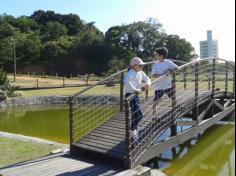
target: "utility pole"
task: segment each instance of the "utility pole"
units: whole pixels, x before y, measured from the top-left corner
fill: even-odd
[[[13,39],[13,55],[14,69],[14,82],[16,82],[16,47],[15,40],[13,37],[12,41]]]

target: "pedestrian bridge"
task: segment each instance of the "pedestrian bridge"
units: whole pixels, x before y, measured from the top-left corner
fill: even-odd
[[[181,144],[207,129],[217,122],[230,115],[235,111],[235,63],[220,59],[207,59],[189,63],[175,62],[180,65],[180,70],[171,74],[173,83],[173,95],[171,99],[165,95],[158,103],[157,108],[157,112],[153,111],[154,87],[155,82],[162,78],[153,79],[149,92],[144,92],[140,95],[141,99],[141,107],[144,117],[138,127],[139,141],[134,142],[131,137],[131,120],[130,101],[133,95],[124,99],[124,77],[128,70],[123,70],[104,79],[78,93],[70,98],[69,102],[70,106],[70,146],[72,154],[80,154],[92,158],[104,158],[111,163],[115,162],[121,164],[125,168],[132,168],[140,164],[142,164],[159,155],[166,150]],[[168,130],[170,131],[170,136],[161,140],[161,134]],[[153,63],[149,63],[144,67],[144,71],[148,74]],[[187,130],[178,133],[177,128],[183,126],[190,126]]]

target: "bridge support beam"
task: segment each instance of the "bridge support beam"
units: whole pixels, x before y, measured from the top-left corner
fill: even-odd
[[[191,128],[181,133],[180,133],[176,136],[171,137],[163,141],[153,145],[144,153],[136,163],[136,165],[144,163],[148,161],[154,157],[152,156],[156,156],[159,155],[168,149],[170,149],[176,146],[181,144],[202,132],[203,131],[209,128],[217,122],[229,115],[231,113],[235,111],[235,103],[223,111],[215,115],[211,118],[203,121],[198,124],[198,125]]]

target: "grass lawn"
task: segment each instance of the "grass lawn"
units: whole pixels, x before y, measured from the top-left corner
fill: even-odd
[[[12,139],[4,138],[0,138],[0,167],[2,167],[19,162],[36,158],[41,156],[46,155],[50,153],[50,151],[54,150],[59,147],[55,146],[42,144],[33,144],[28,142],[24,142]]]
[[[87,87],[71,87],[69,88],[64,88],[48,89],[34,90],[30,90],[20,91],[23,93],[23,97],[40,96],[58,95],[68,96],[69,95],[73,95],[86,88]],[[108,93],[112,95],[119,95],[120,91],[119,89],[119,85],[118,85],[114,87],[107,87],[103,85],[99,85],[101,86],[96,86],[96,87],[91,89],[82,95],[103,95]]]
[[[20,91],[23,93],[23,97],[40,96],[60,95],[65,96],[73,95],[87,87],[70,87],[68,88],[64,88],[48,89],[30,90]],[[119,85],[117,85],[114,87],[107,87],[103,85],[100,85],[93,88],[82,94],[83,95],[106,95],[104,94],[111,95],[119,95],[120,93],[120,89]],[[200,89],[207,90],[208,86],[208,83],[206,82],[200,82],[199,85]],[[224,90],[224,85],[225,85],[224,81],[217,81],[216,84],[216,88],[220,88]],[[193,82],[188,82],[187,90],[188,89],[193,90],[195,89],[194,85],[196,84]],[[232,91],[233,86],[232,81],[229,81],[229,91]],[[183,89],[183,83],[179,83],[178,81],[177,86],[177,88]],[[150,92],[150,95],[152,95],[154,91],[154,89],[153,91],[154,86],[152,86],[149,92]]]
[[[86,87],[71,87],[69,88],[64,88],[48,89],[44,89],[32,90],[28,90],[20,91],[23,93],[23,97],[41,96],[60,95],[63,96],[67,96],[72,95],[76,93],[85,88]]]

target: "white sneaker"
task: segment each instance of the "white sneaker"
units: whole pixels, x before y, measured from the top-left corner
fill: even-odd
[[[138,133],[137,134],[137,130],[133,130],[132,132],[131,130],[131,134],[133,138],[136,138]]]
[[[132,131],[131,132],[131,133],[133,140],[135,144],[138,142],[139,134],[138,136],[138,131],[136,130]]]

